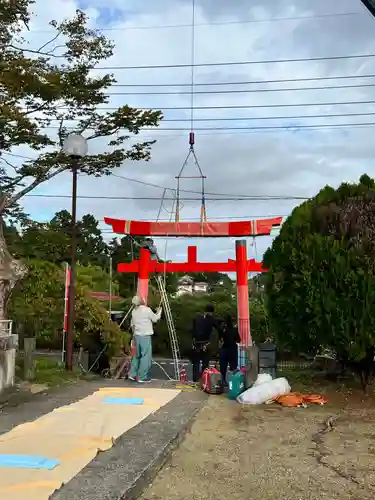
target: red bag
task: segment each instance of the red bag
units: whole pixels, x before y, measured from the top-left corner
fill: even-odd
[[[223,394],[223,386],[221,373],[215,368],[208,368],[203,371],[201,382],[201,387],[203,391],[209,394]]]

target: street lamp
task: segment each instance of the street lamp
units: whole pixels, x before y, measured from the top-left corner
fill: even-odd
[[[88,144],[86,139],[80,134],[69,134],[64,141],[62,150],[66,155],[70,157],[72,174],[72,208],[71,231],[71,259],[70,280],[68,292],[68,307],[67,330],[67,345],[66,368],[71,371],[73,367],[73,338],[74,324],[75,302],[76,276],[77,235],[76,215],[77,201],[77,184],[78,168],[80,159],[87,155],[88,149]]]

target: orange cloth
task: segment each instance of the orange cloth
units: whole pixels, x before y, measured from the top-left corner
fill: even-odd
[[[287,394],[279,396],[273,400],[282,406],[289,407],[297,407],[305,405],[308,403],[313,403],[323,405],[327,403],[328,399],[324,396],[316,394],[305,395],[291,392]]]

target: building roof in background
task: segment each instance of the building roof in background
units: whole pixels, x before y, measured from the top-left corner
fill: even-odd
[[[90,296],[97,299],[98,300],[105,301],[109,301],[111,297],[112,302],[113,301],[121,301],[123,300],[122,297],[115,295],[110,296],[107,292],[90,292]]]

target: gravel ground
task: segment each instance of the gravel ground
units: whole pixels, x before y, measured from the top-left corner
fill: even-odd
[[[198,416],[190,432],[178,450],[174,452],[169,463],[159,474],[154,482],[141,498],[145,500],[208,500],[264,500],[282,498],[290,500],[319,500],[323,498],[346,500],[369,500],[375,497],[375,432],[373,428],[375,406],[372,401],[357,401],[353,408],[351,398],[329,404],[325,407],[311,406],[306,409],[288,409],[277,406],[243,407],[220,396],[211,396],[207,404]],[[333,430],[328,430],[327,421],[333,422]]]

